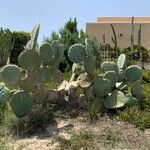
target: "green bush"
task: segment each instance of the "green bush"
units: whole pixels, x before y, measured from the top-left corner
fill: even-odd
[[[119,120],[126,121],[130,123],[135,125],[141,129],[143,129],[150,128],[150,93],[149,95],[150,89],[150,84],[143,84],[142,86],[144,94],[144,105],[143,103],[144,108],[141,110],[140,108],[136,107],[127,108],[124,110],[119,112],[119,115],[117,117]]]
[[[0,67],[5,65],[9,56],[10,56],[10,52],[12,47],[12,34],[10,30],[8,29],[6,29],[0,28]]]
[[[16,31],[12,33],[13,43],[13,45],[10,56],[10,63],[17,64],[18,64],[18,57],[20,54],[24,49],[24,47],[30,39],[30,33],[26,32],[16,32]]]

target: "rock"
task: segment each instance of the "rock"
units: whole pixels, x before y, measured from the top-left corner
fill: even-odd
[[[76,102],[77,101],[80,108],[85,108],[86,106],[86,96],[83,94],[79,94],[81,95],[77,98]]]
[[[66,86],[68,83],[68,81],[64,80],[60,85],[57,90],[59,92],[64,91]]]
[[[88,88],[91,84],[91,80],[87,73],[83,73],[81,74],[80,74],[77,80],[77,82],[81,88]]]
[[[72,89],[74,90],[78,88],[79,86],[77,82],[78,81],[72,81],[70,82],[66,85],[65,90],[67,92]]]
[[[45,99],[44,97],[44,102],[54,104],[65,105],[66,103],[64,99],[64,97],[60,96],[56,90],[49,90],[47,93]]]

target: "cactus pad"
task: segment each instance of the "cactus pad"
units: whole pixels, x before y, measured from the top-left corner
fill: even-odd
[[[20,54],[20,55],[18,59],[19,63],[19,64],[22,68],[26,70],[33,71],[38,70],[41,65],[41,58],[38,52],[36,51],[32,51],[26,50],[24,51]]]
[[[30,94],[27,93],[23,91],[17,91],[12,95],[10,103],[10,106],[12,110],[16,116],[21,118],[26,116],[30,111],[32,107],[32,99],[30,95]]]
[[[125,68],[124,67],[126,63],[126,58],[125,54],[121,54],[118,58],[117,63],[119,69]]]
[[[139,101],[135,98],[129,93],[125,95],[125,96],[127,100],[126,105],[127,107],[138,106],[139,105]]]
[[[93,46],[92,40],[90,38],[86,38],[88,39],[85,39],[86,53],[86,55],[89,56],[87,57],[92,56]]]
[[[18,84],[21,79],[22,75],[21,73],[21,69],[17,66],[13,65],[8,65],[4,66],[1,70],[1,77],[2,81],[8,85],[14,85]]]
[[[61,43],[57,40],[54,40],[52,43],[52,47],[54,55],[57,60],[60,59],[58,60],[62,59],[62,58],[64,54],[64,45],[63,44],[59,44]]]
[[[50,61],[51,63],[54,56],[53,53],[53,49],[52,49],[50,44],[48,43],[43,44],[40,48],[40,53],[42,60],[43,65],[49,65],[50,63]]]
[[[93,89],[95,93],[98,97],[103,97],[107,95],[107,93],[109,93],[111,88],[110,85],[110,81],[107,79],[102,79],[101,75],[100,77],[97,77],[94,82]]]
[[[119,69],[118,72],[118,82],[121,82],[125,79],[126,73],[123,69]]]
[[[109,80],[111,85],[111,88],[113,88],[116,83],[118,79],[117,74],[115,71],[107,71],[106,73],[105,71],[104,78],[105,78]]]
[[[34,27],[31,33],[31,40],[32,46],[32,50],[35,50],[37,45],[37,40],[39,32],[40,26],[40,25],[38,22]]]
[[[125,97],[123,92],[119,91],[118,92],[117,90],[113,92],[109,95],[108,95],[104,101],[104,105],[107,109],[118,108],[123,107],[125,104],[127,100],[126,97]]]
[[[132,66],[127,67],[126,71],[126,75],[129,80],[132,81],[136,81],[141,79],[142,77],[142,69],[141,69],[137,66],[136,65],[132,65]]]
[[[132,95],[136,97],[137,98],[141,98],[143,95],[141,84],[141,82],[139,81],[137,81],[133,83],[131,87],[131,91]]]
[[[69,58],[72,62],[77,63],[81,62],[85,59],[86,55],[86,50],[84,46],[80,44],[74,44],[74,45],[70,47],[68,54]]]
[[[118,66],[113,62],[106,61],[102,63],[101,68],[104,72],[109,71],[115,71],[117,74],[118,70]]]
[[[0,82],[0,105],[3,105],[10,97],[10,90],[6,87],[4,83]]]
[[[51,69],[48,67],[42,67],[44,68],[40,68],[38,72],[39,74],[39,78],[43,81],[50,81],[52,73],[51,75]]]
[[[87,57],[86,57],[84,61],[84,63],[85,71],[89,74],[93,74],[93,73],[95,69],[95,58],[91,56]]]

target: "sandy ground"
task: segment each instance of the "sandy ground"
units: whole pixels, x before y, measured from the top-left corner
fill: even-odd
[[[102,118],[99,119],[97,123],[91,124],[89,122],[85,121],[84,117],[79,117],[75,119],[67,119],[63,120],[61,119],[57,119],[56,122],[48,126],[44,131],[40,130],[36,132],[33,136],[21,139],[11,139],[11,142],[9,142],[9,146],[11,150],[58,150],[60,149],[59,144],[59,142],[55,140],[57,136],[68,140],[71,138],[70,131],[75,131],[73,132],[78,133],[83,130],[87,130],[91,132],[96,136],[100,137],[95,142],[98,148],[97,149],[103,150],[107,150],[107,144],[109,144],[108,141],[106,143],[106,138],[101,138],[109,135],[113,136],[119,140],[114,143],[114,150],[118,150],[122,149],[127,150],[149,150],[150,148],[150,129],[148,129],[144,131],[142,131],[136,128],[132,125],[127,123],[122,122],[118,122],[114,120],[112,120],[106,117]],[[93,150],[91,149],[89,148],[89,150]]]

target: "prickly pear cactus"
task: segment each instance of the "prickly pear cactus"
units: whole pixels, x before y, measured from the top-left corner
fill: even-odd
[[[12,86],[12,85],[16,85],[20,82],[22,74],[21,76],[21,68],[18,67],[14,65],[7,65],[3,67],[0,72],[2,81],[6,84]]]
[[[118,108],[123,107],[125,104],[127,100],[126,97],[125,97],[123,92],[119,91],[118,92],[117,90],[113,92],[109,95],[108,95],[104,101],[104,105],[107,109]]]
[[[142,78],[142,69],[135,65],[133,65],[128,67],[127,67],[126,71],[126,75],[128,79],[128,80],[133,81],[141,80]]]
[[[111,87],[110,85],[110,81],[108,79],[104,79],[100,77],[97,77],[94,82],[93,87],[93,89],[95,93],[98,97],[102,97],[107,96],[107,95],[110,91]]]
[[[16,91],[12,96],[11,98],[10,105],[11,108],[14,113],[17,117],[23,117],[27,115],[30,111],[32,107],[33,103],[32,101],[32,97],[30,96],[31,95],[23,91]]]
[[[41,65],[41,57],[39,53],[37,51],[33,50],[32,51],[30,50],[25,50],[27,51],[23,51],[20,55],[18,59],[19,64],[23,69],[31,71],[35,71],[39,69]]]
[[[4,82],[12,91],[9,92],[11,93],[10,100],[10,107],[17,117],[24,117],[29,114],[32,110],[32,105],[38,104],[42,104],[45,102],[45,98],[48,94],[48,90],[46,87],[46,83],[52,80],[57,82],[60,80],[58,76],[60,76],[60,74],[57,69],[60,62],[63,56],[64,52],[64,47],[60,42],[56,41],[52,42],[52,44],[45,43],[39,47],[37,45],[37,41],[39,30],[39,24],[37,24],[33,29],[31,35],[31,40],[26,44],[25,49],[20,55],[18,59],[19,64],[20,68],[18,66],[12,65],[7,65],[3,67],[0,71],[0,75],[2,82]],[[4,101],[5,100],[8,94],[8,90],[5,86],[0,89],[0,102],[2,97]]]
[[[116,63],[108,61],[106,61],[102,63],[101,66],[102,71],[106,72],[109,71],[113,71],[118,72],[118,67]]]
[[[110,85],[112,89],[115,85],[118,79],[117,73],[114,71],[107,71],[106,73],[105,71],[104,78],[105,78],[109,80],[110,81]]]
[[[4,83],[0,82],[0,105],[3,105],[10,97],[10,91],[6,86]]]
[[[121,54],[118,58],[117,63],[119,69],[121,69],[125,67],[126,63],[126,58],[125,54]]]
[[[84,46],[80,44],[76,44],[72,46],[71,46],[68,53],[69,58],[72,62],[77,63],[84,61],[84,60],[86,56],[86,50]]]

